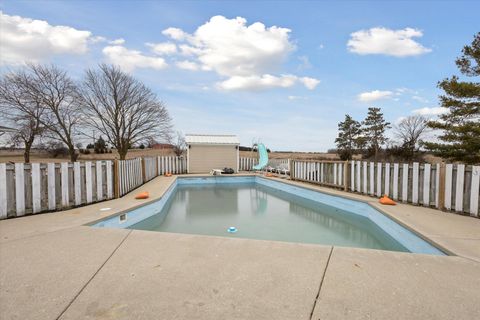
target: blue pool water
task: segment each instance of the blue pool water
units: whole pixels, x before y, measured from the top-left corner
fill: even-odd
[[[114,227],[166,232],[195,234],[308,243],[434,254],[442,255],[441,251],[365,203],[326,194],[280,182],[252,176],[242,177],[179,178],[169,189],[163,198],[157,201],[122,215],[98,222],[93,226],[102,227]]]

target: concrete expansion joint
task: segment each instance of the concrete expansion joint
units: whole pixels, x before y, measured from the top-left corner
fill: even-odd
[[[57,320],[59,320],[65,313],[73,303],[79,296],[95,277],[117,251],[133,231],[134,230],[129,230],[129,231],[115,248],[112,252],[107,258],[94,273],[90,278],[85,284],[72,299],[62,311],[56,319]]]
[[[325,267],[319,286],[312,308],[309,319],[312,320],[315,308],[320,295],[320,290],[321,292],[322,287],[329,264],[331,257],[333,252],[334,246],[332,246],[329,253]]]

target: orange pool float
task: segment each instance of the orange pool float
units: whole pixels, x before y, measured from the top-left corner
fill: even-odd
[[[273,177],[275,176],[271,173],[266,173],[265,176],[268,177]]]
[[[171,177],[172,175],[172,173],[165,173],[166,178],[167,177]]]
[[[149,198],[149,193],[145,191],[146,192],[142,192],[136,195],[135,198],[136,199],[145,199]]]
[[[396,202],[391,199],[386,195],[385,195],[379,199],[379,202],[384,205],[396,205]]]

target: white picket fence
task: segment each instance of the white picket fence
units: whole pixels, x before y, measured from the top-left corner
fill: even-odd
[[[148,157],[117,161],[119,169],[118,172],[118,177],[119,185],[118,196],[120,197],[156,177],[167,173],[178,174],[182,174],[187,172],[186,158],[182,157],[164,156],[159,156],[157,157]]]
[[[122,196],[157,176],[168,173],[182,174],[187,172],[187,160],[183,157],[168,157],[164,156],[115,161],[115,171],[112,161],[92,161],[69,163],[39,163],[25,164],[21,163],[11,164],[0,163],[0,219],[68,208],[96,202]],[[410,164],[388,163],[378,163],[363,161],[304,161],[281,159],[272,159],[270,166],[290,166],[290,179],[310,182],[377,197],[386,194],[397,201],[465,213],[479,218],[480,166],[468,166],[461,164],[436,165],[415,163]],[[251,170],[258,160],[252,158],[240,158],[240,170]]]
[[[40,212],[53,211],[97,202],[122,196],[157,176],[167,173],[179,174],[186,173],[186,159],[182,157],[147,157],[127,160],[111,161],[91,161],[70,163],[66,162],[58,163],[33,163],[29,164],[19,163],[12,164],[0,163],[0,219],[23,216],[27,214],[35,214]]]
[[[148,158],[143,158],[144,163],[145,175],[144,179],[145,181],[149,181],[158,176],[157,163],[157,159],[154,157],[146,157]]]
[[[258,163],[258,159],[254,158],[242,157],[239,160],[239,171],[249,171],[253,170],[253,166],[257,165]],[[289,159],[269,159],[268,164],[267,166],[271,166],[271,167],[275,168],[280,166],[288,170],[290,170],[290,166],[289,168],[290,163]]]
[[[157,157],[158,168],[158,175],[162,175],[166,173],[178,174],[182,174],[187,173],[187,161],[186,157],[171,157],[164,156],[160,157]]]
[[[137,159],[121,160],[117,161],[118,167],[118,189],[119,196],[123,196],[132,190],[140,186],[144,183],[143,179],[142,166],[142,158],[135,158]]]
[[[256,164],[258,164],[258,160],[255,158],[240,157],[239,162],[239,171],[251,171]]]
[[[268,164],[270,166],[274,168],[280,167],[290,170],[289,165],[290,167],[290,163],[289,159],[269,159]]]
[[[112,161],[89,161],[70,163],[66,162],[58,163],[33,163],[29,164],[19,163],[12,164],[0,163],[0,220],[9,217],[15,217],[47,211],[52,211],[96,202],[113,198],[113,176]]]
[[[293,169],[290,174],[292,180],[302,180],[335,187],[344,187],[344,172],[345,162],[337,161],[302,161],[292,160]]]
[[[402,164],[398,163],[378,163],[363,161],[337,162],[315,161],[293,161],[293,171],[290,178],[341,188],[347,191],[356,192],[372,196],[379,197],[385,194],[397,201],[465,213],[479,218],[479,204],[480,166],[467,166],[463,164],[448,164],[444,165],[423,163]]]

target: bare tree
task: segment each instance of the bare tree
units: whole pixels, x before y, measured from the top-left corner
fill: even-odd
[[[27,77],[25,83],[25,91],[33,98],[39,99],[42,111],[38,119],[41,125],[45,128],[45,132],[49,137],[66,145],[71,161],[76,161],[78,155],[75,150],[75,144],[74,140],[81,118],[78,90],[76,85],[66,72],[53,65],[41,65],[29,64],[27,67]],[[31,116],[36,117],[32,113]]]
[[[81,91],[82,101],[85,115],[84,122],[94,130],[98,130],[105,136],[107,141],[116,148],[121,159],[125,159],[129,148],[136,143],[153,139],[168,137],[171,130],[171,120],[167,110],[154,93],[141,82],[114,66],[103,64],[96,70],[87,70]]]
[[[420,115],[416,115],[407,117],[401,120],[399,124],[394,127],[395,131],[395,135],[401,140],[401,147],[406,158],[410,159],[414,157],[415,153],[419,150],[419,146],[422,136],[425,132],[427,128],[427,119]]]
[[[180,131],[177,131],[176,134],[169,139],[169,143],[173,146],[173,152],[174,152],[176,156],[181,156],[184,152],[186,148],[186,143],[185,139],[183,135]]]
[[[41,97],[37,95],[32,94],[28,90],[28,83],[31,79],[24,70],[9,73],[3,76],[0,82],[0,114],[15,130],[9,134],[13,145],[24,144],[24,162],[30,163],[30,152],[36,138],[43,134],[44,128],[40,122],[40,117],[43,111],[41,104]]]

